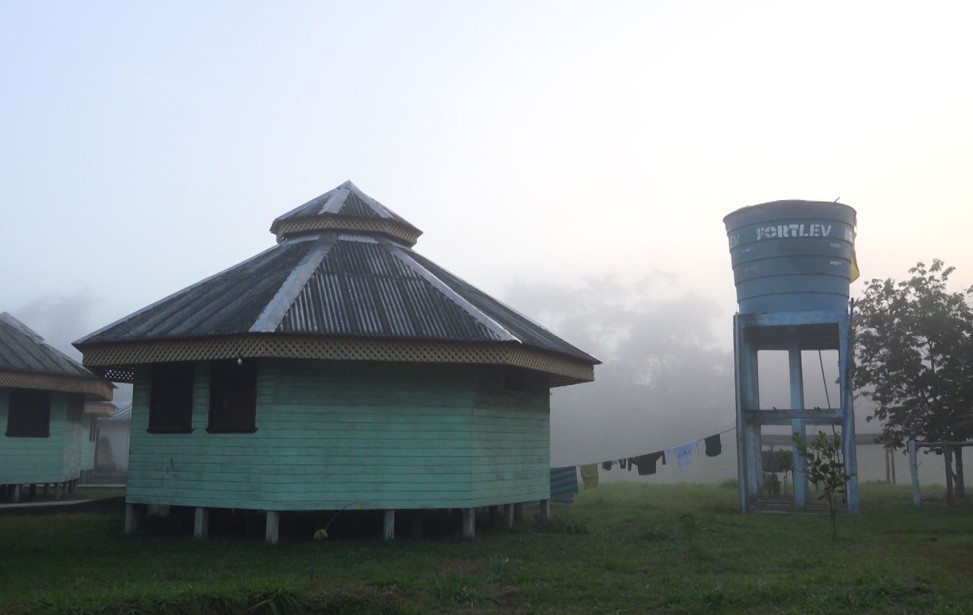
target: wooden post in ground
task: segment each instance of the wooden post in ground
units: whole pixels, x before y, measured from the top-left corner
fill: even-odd
[[[136,504],[126,503],[125,510],[125,515],[124,534],[129,536],[134,535],[137,531],[142,508],[141,505]]]
[[[464,508],[462,511],[462,527],[463,537],[466,538],[471,539],[475,537],[475,508]]]
[[[267,511],[266,518],[265,541],[269,544],[277,544],[279,540],[279,519],[280,513],[277,511]]]
[[[510,529],[514,526],[514,504],[504,504],[504,524],[505,528]]]
[[[965,490],[965,482],[963,468],[962,455],[963,449],[962,445],[954,446],[955,472],[954,470],[955,486],[955,496],[960,499],[965,499],[966,495]]]
[[[953,448],[947,443],[943,443],[943,453],[945,466],[946,484],[946,495],[948,504],[952,505],[954,501],[954,483],[953,460]]]
[[[394,529],[395,525],[395,510],[384,510],[383,537],[386,540],[394,539],[395,533]]]
[[[916,507],[920,506],[921,500],[919,479],[917,457],[917,447],[916,440],[910,439],[907,443],[908,454],[913,496],[913,502]]]
[[[194,528],[194,539],[204,539],[208,537],[209,519],[209,509],[204,507],[195,507]]]

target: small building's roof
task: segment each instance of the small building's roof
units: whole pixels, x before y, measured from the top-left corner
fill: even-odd
[[[111,400],[112,394],[112,385],[46,343],[41,336],[6,311],[0,314],[0,386],[12,388],[25,388],[86,394],[93,399]]]
[[[350,360],[382,360],[423,362],[498,363],[535,369],[552,374],[552,385],[591,380],[598,360],[411,250],[419,230],[348,182],[276,219],[271,228],[280,243],[244,262],[178,292],[74,343],[84,354],[84,363],[118,381],[130,381],[133,364],[167,361],[264,356]]]
[[[118,409],[116,405],[109,401],[87,401],[84,405],[84,415],[94,417],[99,417],[101,418],[114,416]]]
[[[114,414],[108,417],[102,418],[99,421],[100,424],[109,423],[125,423],[131,421],[132,403],[128,402],[119,406]]]

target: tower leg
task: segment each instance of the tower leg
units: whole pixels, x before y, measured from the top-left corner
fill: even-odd
[[[789,375],[790,385],[790,401],[792,410],[805,410],[802,361],[800,344],[795,331],[791,331],[788,343]],[[807,480],[805,459],[793,448],[794,480],[794,506],[799,509],[805,507],[807,502]],[[792,420],[791,425],[791,433],[798,434],[803,438],[807,438],[804,420]]]

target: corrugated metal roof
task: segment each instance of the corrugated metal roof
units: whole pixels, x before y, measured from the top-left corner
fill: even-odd
[[[132,404],[128,403],[118,407],[117,411],[112,416],[99,419],[100,423],[109,422],[131,422]]]
[[[250,333],[371,338],[401,341],[424,341],[514,343],[561,354],[593,365],[599,361],[414,252],[410,246],[385,234],[321,228],[287,240],[245,262],[187,288],[76,342],[77,348],[110,343],[199,338]],[[360,198],[358,189],[346,181],[341,203],[335,203],[334,190],[282,217],[319,213],[361,216],[363,206],[373,215],[399,218],[369,197]]]
[[[86,416],[107,417],[113,416],[117,411],[117,406],[113,403],[109,401],[86,401],[84,405],[84,413]]]
[[[349,180],[337,187],[278,217],[271,225],[271,232],[277,234],[282,238],[293,235],[293,229],[300,229],[307,233],[306,225],[302,226],[300,222],[316,219],[339,217],[379,221],[385,223],[384,228],[393,228],[398,231],[392,235],[401,238],[408,238],[414,244],[421,231],[417,228],[362,191]]]
[[[8,313],[4,312],[0,314],[0,371],[46,375],[58,377],[79,378],[97,380],[97,376],[73,360],[44,342],[43,338],[23,323]]]

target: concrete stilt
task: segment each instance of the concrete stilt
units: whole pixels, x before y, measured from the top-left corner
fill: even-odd
[[[475,508],[463,508],[462,513],[463,537],[471,539],[475,537]]]
[[[125,517],[124,534],[130,536],[136,534],[138,527],[139,521],[142,511],[142,506],[137,504],[126,503],[125,510]]]
[[[788,351],[791,409],[796,410],[805,410],[803,371],[800,342],[797,331],[793,331],[788,341]],[[793,501],[796,509],[801,510],[806,507],[808,486],[805,458],[796,452],[793,456],[793,468],[794,484]],[[805,439],[807,435],[805,421],[798,419],[791,421],[791,432]]]
[[[199,539],[204,539],[208,537],[209,519],[209,509],[204,507],[195,507],[194,530],[194,538]]]
[[[395,510],[384,510],[383,531],[383,538],[386,540],[394,539],[395,535]]]
[[[550,519],[550,499],[545,499],[540,501],[540,517],[544,520]]]
[[[514,504],[505,504],[503,508],[504,510],[504,525],[507,529],[511,529],[513,527],[515,514],[514,513]]]
[[[266,520],[265,541],[269,544],[277,544],[279,540],[279,519],[280,513],[277,511],[267,511],[266,516]]]

